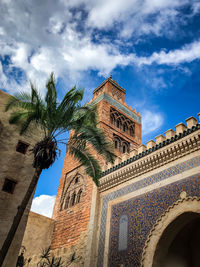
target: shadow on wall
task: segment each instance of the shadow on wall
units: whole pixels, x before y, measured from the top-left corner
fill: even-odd
[[[200,215],[196,213],[188,212],[181,215],[176,219],[167,227],[162,236],[157,246],[156,251],[154,256],[153,267],[199,267],[200,265],[199,250],[200,252]]]

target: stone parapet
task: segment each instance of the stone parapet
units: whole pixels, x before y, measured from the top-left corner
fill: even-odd
[[[161,134],[155,137],[156,141],[156,145],[157,144],[161,143],[166,140],[166,137]]]
[[[175,131],[172,129],[170,129],[165,132],[166,139],[169,139],[175,136]]]
[[[187,125],[187,128],[191,128],[196,125],[198,121],[197,120],[197,119],[192,116],[190,117],[189,118],[185,120]]]
[[[180,132],[181,133],[187,129],[187,127],[182,123],[180,123],[175,126],[176,130],[176,131],[177,136]]]

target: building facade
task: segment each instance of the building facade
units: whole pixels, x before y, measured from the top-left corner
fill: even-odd
[[[175,126],[175,131],[171,129],[149,141],[146,145],[141,144],[141,115],[125,104],[125,91],[118,84],[110,77],[94,90],[92,102],[97,104],[99,119],[99,125],[105,132],[109,140],[113,142],[116,152],[117,158],[114,165],[108,164],[99,158],[104,170],[97,189],[91,178],[86,175],[83,167],[66,153],[52,219],[54,226],[53,231],[49,232],[51,250],[54,255],[62,258],[66,265],[69,263],[73,266],[104,267],[141,266],[148,267],[199,266],[198,252],[200,248],[198,240],[200,236],[200,125],[195,117],[186,118],[186,124],[180,123]],[[32,256],[32,267],[38,260],[38,254],[33,251],[26,256]],[[28,225],[29,233],[34,224],[33,220]],[[26,245],[28,241],[24,241],[22,245]],[[42,232],[42,222],[40,229]]]
[[[32,167],[33,157],[30,149],[41,137],[40,132],[32,130],[31,133],[21,136],[19,134],[19,127],[15,125],[10,125],[9,120],[11,112],[5,112],[5,104],[7,103],[9,96],[8,94],[0,90],[0,166],[1,164],[0,173],[0,191],[1,189],[0,198],[0,246],[1,248],[12,223],[13,219],[17,212],[17,209],[21,202],[29,185],[35,169]],[[16,266],[17,257],[20,249],[24,233],[32,199],[27,207],[16,234],[10,248],[4,264],[5,267],[12,267]]]

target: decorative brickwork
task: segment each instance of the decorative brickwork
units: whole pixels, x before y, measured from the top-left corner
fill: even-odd
[[[64,163],[59,186],[54,209],[53,217],[55,220],[55,225],[51,247],[52,250],[63,248],[69,248],[74,245],[74,251],[80,240],[80,236],[84,233],[87,239],[87,230],[90,218],[90,213],[92,202],[92,194],[94,185],[90,177],[85,174],[84,168],[67,153],[65,157]],[[127,153],[133,148],[137,148],[141,143],[141,117],[133,110],[127,107],[126,103],[124,102],[125,90],[122,88],[110,77],[101,84],[98,88],[94,90],[94,96],[92,101],[97,104],[98,117],[99,121],[99,127],[102,128],[110,141],[114,143],[114,136],[118,136],[123,141],[120,149],[116,149],[116,154],[121,158],[123,153]],[[118,125],[111,122],[111,112],[114,110],[116,114],[120,114],[120,118],[123,122],[122,127],[118,127]],[[105,163],[101,157],[97,157],[103,167]],[[79,182],[75,184],[76,178],[79,178]],[[85,248],[86,246],[87,240],[86,238],[85,243]]]

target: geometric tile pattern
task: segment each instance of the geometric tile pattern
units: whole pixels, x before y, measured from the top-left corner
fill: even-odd
[[[185,179],[160,188],[154,190],[145,194],[139,196],[120,203],[112,206],[110,227],[109,260],[109,267],[119,267],[123,263],[126,267],[130,266],[139,267],[141,259],[143,249],[147,238],[153,226],[156,221],[163,213],[166,209],[179,199],[180,194],[182,191],[186,191],[188,196],[200,196],[200,175],[194,175],[193,177],[189,177]],[[119,229],[119,221],[120,217],[126,215],[128,218],[128,240],[127,249],[122,251],[118,251]]]
[[[127,194],[145,187],[158,182],[169,178],[175,175],[198,166],[200,166],[200,157],[198,156],[186,161],[178,164],[162,171],[151,176],[149,176],[141,180],[126,186],[120,189],[107,194],[103,198],[101,217],[100,230],[99,240],[98,253],[98,262],[97,266],[99,267],[103,267],[104,246],[105,240],[105,231],[107,214],[107,210],[108,202],[114,199],[118,198]]]

